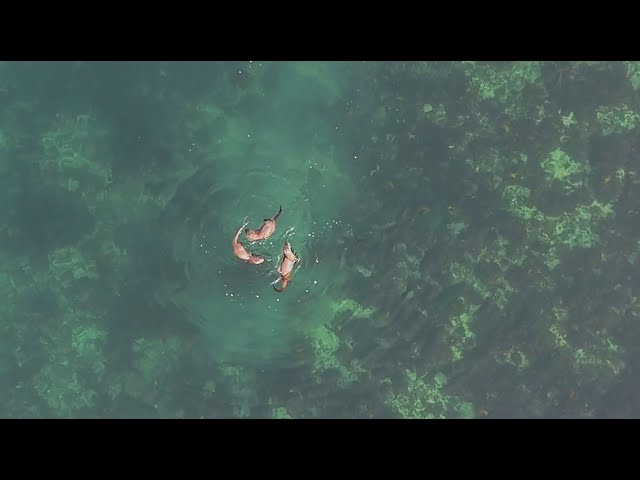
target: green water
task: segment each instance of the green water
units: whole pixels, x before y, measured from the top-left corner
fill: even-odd
[[[640,62],[277,62],[241,61],[237,62],[0,62],[0,293],[0,357],[1,417],[319,418],[635,417],[640,409],[637,392],[638,294],[640,151]],[[268,260],[259,266],[235,258],[230,241],[244,221],[254,230],[283,207],[274,236],[247,248]],[[286,240],[301,258],[288,288],[280,294],[272,288]]]
[[[211,143],[205,156],[211,167],[198,182],[198,189],[188,193],[198,198],[200,217],[188,219],[182,227],[183,237],[176,240],[176,255],[188,264],[191,283],[172,298],[205,333],[211,355],[217,361],[267,365],[273,360],[286,358],[293,343],[311,329],[333,318],[333,302],[341,300],[340,290],[345,276],[337,273],[340,259],[331,247],[337,238],[347,235],[349,227],[345,214],[351,207],[353,183],[349,176],[349,153],[340,147],[339,126],[329,115],[317,115],[340,93],[342,72],[338,63],[326,66],[301,62],[280,66],[277,88],[269,92],[256,92],[248,102],[226,112],[212,104],[200,105],[200,109],[225,120],[226,129],[219,140]],[[281,205],[283,209],[275,234],[265,241],[252,245],[245,239],[245,245],[253,252],[268,259],[259,266],[247,264],[232,256],[231,239],[246,219],[250,228],[259,228],[264,218],[273,217]],[[301,260],[290,285],[282,295],[275,292],[271,284],[278,278],[277,270],[285,240],[290,241]]]

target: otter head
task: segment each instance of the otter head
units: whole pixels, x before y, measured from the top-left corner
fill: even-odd
[[[263,257],[255,255],[252,254],[249,259],[248,262],[252,264],[256,264],[257,265],[262,263],[266,260]]]
[[[249,229],[245,229],[245,234],[247,238],[251,241],[255,241],[258,236],[255,232]]]

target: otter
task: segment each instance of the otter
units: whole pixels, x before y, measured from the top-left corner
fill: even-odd
[[[270,237],[274,232],[276,228],[276,223],[282,211],[281,205],[278,212],[273,218],[268,218],[263,220],[263,224],[258,230],[254,230],[246,229],[245,234],[248,240],[253,243],[260,240],[264,240]]]
[[[288,284],[292,282],[291,277],[294,266],[299,263],[300,260],[293,251],[289,242],[287,240],[283,247],[283,257],[278,270],[279,278],[274,283],[273,288],[278,292],[284,291]],[[275,284],[279,279],[281,282],[281,288],[277,288]]]
[[[238,239],[243,229],[246,227],[247,223],[246,223],[237,230],[232,242],[233,251],[236,257],[248,263],[255,264],[262,264],[265,260],[263,257],[249,253],[244,246],[242,242],[238,241]]]

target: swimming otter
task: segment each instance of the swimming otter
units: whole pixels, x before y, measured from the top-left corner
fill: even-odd
[[[248,240],[253,243],[257,241],[266,239],[271,236],[274,232],[276,228],[276,224],[277,220],[282,212],[282,207],[280,206],[278,213],[272,218],[268,218],[263,220],[263,224],[258,230],[254,230],[246,229],[245,234]]]
[[[291,281],[292,272],[294,267],[300,260],[293,251],[289,242],[287,240],[283,247],[283,257],[280,265],[278,269],[279,278],[275,283],[279,280],[281,281],[281,287],[280,289],[273,285],[274,289],[278,292],[282,292],[288,285]]]
[[[252,264],[259,264],[263,263],[265,259],[263,257],[249,253],[244,246],[242,242],[238,241],[239,236],[243,229],[246,227],[247,223],[246,223],[240,227],[233,238],[232,245],[235,256],[242,260]]]

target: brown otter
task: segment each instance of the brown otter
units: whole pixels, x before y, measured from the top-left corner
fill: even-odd
[[[240,259],[249,263],[255,264],[259,264],[263,263],[265,259],[263,257],[249,253],[244,246],[242,242],[238,241],[239,236],[243,229],[247,225],[246,223],[237,230],[232,242],[233,251],[236,257]]]
[[[246,229],[245,234],[248,240],[253,243],[257,241],[266,239],[270,237],[274,232],[276,228],[276,224],[277,220],[282,212],[282,208],[281,206],[278,212],[273,218],[264,219],[263,224],[258,230],[254,230]]]
[[[289,242],[287,240],[283,247],[283,257],[280,265],[278,269],[279,279],[281,282],[281,288],[277,288],[274,284],[273,287],[278,292],[282,292],[288,285],[291,281],[292,272],[294,267],[300,260],[293,251]]]

